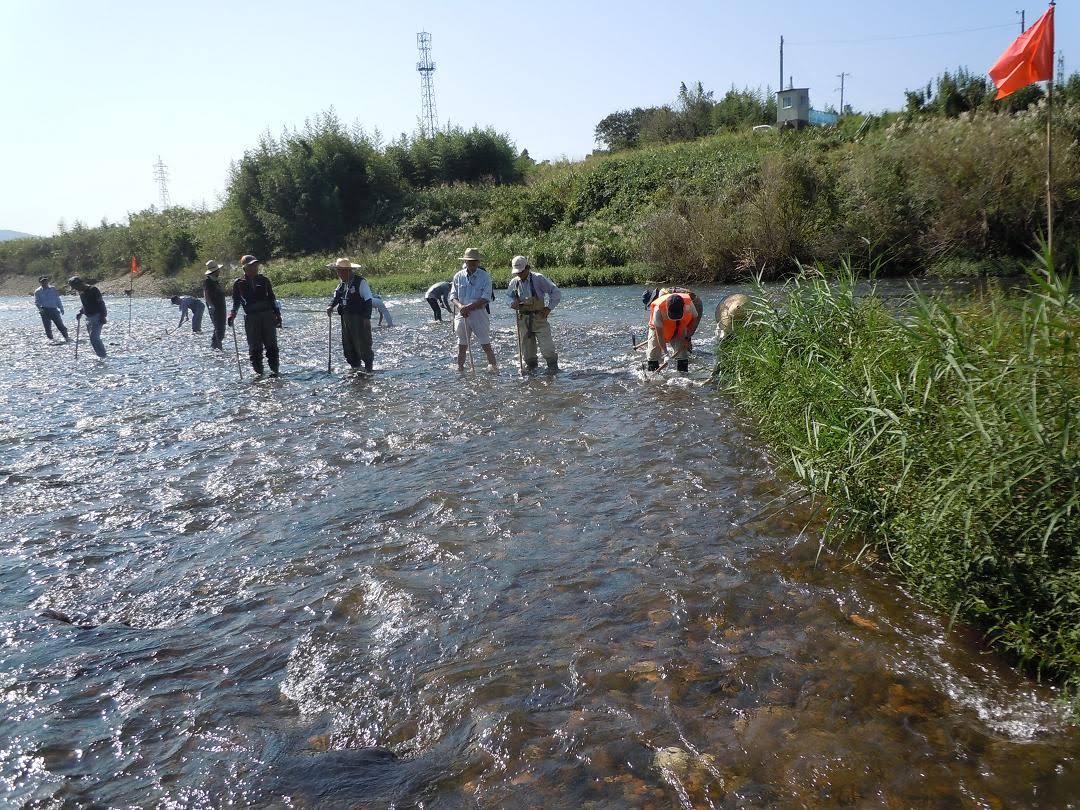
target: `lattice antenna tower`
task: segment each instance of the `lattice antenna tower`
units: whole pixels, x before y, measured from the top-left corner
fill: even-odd
[[[417,64],[417,70],[421,76],[421,87],[422,109],[421,124],[426,137],[434,137],[437,127],[437,117],[433,85],[433,76],[436,66],[431,57],[431,35],[427,32],[421,32],[416,35],[420,59]]]
[[[1059,87],[1063,86],[1065,82],[1065,71],[1064,56],[1063,52],[1059,50],[1057,55],[1056,72],[1057,76],[1056,83]]]
[[[159,154],[157,162],[154,165],[154,176],[159,188],[162,210],[164,211],[171,207],[171,203],[169,195],[168,186],[169,175],[167,168]]]

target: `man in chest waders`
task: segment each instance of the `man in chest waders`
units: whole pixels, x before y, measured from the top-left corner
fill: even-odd
[[[516,311],[517,330],[526,370],[535,370],[538,365],[537,353],[538,347],[546,362],[549,371],[558,371],[558,354],[552,338],[548,317],[561,299],[561,292],[556,285],[544,276],[533,272],[524,256],[515,256],[512,261],[512,277],[508,286],[507,300],[511,308]]]
[[[227,318],[225,294],[218,280],[218,274],[221,268],[216,261],[211,260],[206,263],[203,285],[203,297],[209,312],[211,321],[213,325],[212,348],[223,349],[223,342]]]
[[[363,363],[365,371],[371,373],[373,364],[371,320],[373,305],[372,294],[367,280],[354,271],[361,269],[361,265],[352,263],[348,258],[340,258],[326,267],[337,270],[339,284],[327,309],[327,314],[331,315],[336,306],[341,322],[341,337],[343,352],[350,367],[357,368]]]
[[[253,255],[244,255],[240,261],[245,274],[234,281],[232,291],[233,304],[227,320],[229,325],[233,324],[238,309],[243,308],[245,315],[244,326],[249,348],[249,359],[256,374],[263,375],[263,357],[264,351],[272,376],[279,376],[279,355],[276,329],[281,327],[282,321],[270,280],[259,273],[260,263]]]
[[[660,360],[666,355],[668,344],[672,347],[678,372],[688,372],[688,361],[692,338],[700,319],[700,313],[690,291],[650,290],[643,295],[643,300],[650,312],[647,349],[648,371],[659,370]]]

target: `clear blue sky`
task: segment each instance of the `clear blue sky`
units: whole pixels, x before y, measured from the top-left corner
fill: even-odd
[[[181,3],[0,0],[0,64],[4,114],[0,130],[0,228],[49,235],[59,223],[117,221],[158,201],[152,168],[159,154],[168,166],[173,203],[217,206],[231,164],[267,130],[276,133],[332,106],[347,123],[357,122],[392,137],[415,128],[421,106],[415,34],[426,29],[433,36],[436,102],[442,123],[493,125],[538,159],[583,156],[593,149],[593,126],[610,111],[673,101],[680,81],[700,81],[719,95],[730,86],[777,87],[779,35],[786,38],[785,73],[809,88],[816,108],[838,103],[838,72],[849,72],[846,98],[859,110],[900,108],[904,92],[959,64],[984,72],[1018,32],[1018,0],[774,2],[564,2],[352,2],[337,0],[241,2],[190,0]],[[1080,66],[1069,61],[1080,18],[1065,1],[1057,9],[1057,42],[1070,72]],[[995,26],[1007,27],[938,36],[878,39]],[[1026,6],[1029,25],[1046,8]]]

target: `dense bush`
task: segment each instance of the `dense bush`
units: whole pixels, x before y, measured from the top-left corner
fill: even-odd
[[[777,302],[758,290],[747,325],[719,347],[718,369],[723,386],[755,417],[803,482],[837,508],[832,526],[869,540],[924,595],[949,612],[987,628],[991,639],[1034,667],[1080,688],[1080,458],[1077,440],[1080,409],[1080,305],[1067,278],[1055,274],[1045,257],[1041,271],[1032,274],[1032,289],[1010,297],[995,292],[960,305],[915,297],[899,317],[875,295],[856,297],[853,274],[841,273],[841,285],[799,278]]]

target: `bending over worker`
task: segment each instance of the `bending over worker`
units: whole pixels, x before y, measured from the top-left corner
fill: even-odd
[[[433,285],[429,287],[425,294],[425,299],[431,307],[433,311],[434,320],[438,321],[442,321],[441,308],[452,314],[452,310],[448,299],[448,295],[452,286],[452,282],[448,281],[444,281]]]
[[[541,274],[532,272],[531,268],[524,256],[515,256],[512,261],[512,277],[509,283],[507,297],[510,307],[517,312],[517,332],[527,371],[538,367],[537,352],[538,345],[550,371],[558,371],[558,354],[552,339],[548,316],[561,300],[561,292],[554,283]]]
[[[390,314],[382,299],[379,295],[372,293],[371,301],[373,306],[379,313],[379,321],[378,326],[382,327],[384,319],[387,327],[393,327],[394,323]]]
[[[243,308],[245,315],[244,326],[249,349],[249,359],[256,374],[263,375],[263,351],[273,376],[279,376],[279,355],[276,329],[282,327],[282,320],[270,280],[259,273],[260,261],[252,255],[246,254],[240,260],[245,275],[234,280],[232,291],[233,304],[227,319],[229,326],[233,325],[238,309]]]
[[[107,309],[101,293],[97,287],[88,285],[77,276],[69,278],[69,285],[79,293],[82,306],[76,316],[77,321],[85,315],[87,320],[87,330],[91,344],[98,357],[102,358],[106,357],[106,350],[100,336],[102,328],[107,322]]]
[[[177,325],[177,330],[188,319],[189,310],[191,314],[191,324],[192,332],[197,334],[201,332],[201,324],[205,306],[201,300],[191,296],[172,296],[170,300],[172,304],[178,306],[180,310],[180,319]]]
[[[352,368],[357,368],[363,363],[365,370],[370,373],[373,366],[371,319],[373,304],[371,291],[366,279],[354,271],[361,269],[362,265],[352,263],[349,258],[340,258],[326,267],[336,270],[340,282],[327,309],[327,314],[331,317],[335,306],[340,317],[342,347],[346,360]]]
[[[61,316],[64,311],[63,303],[59,291],[55,288],[50,286],[48,276],[43,276],[39,278],[40,287],[34,292],[34,298],[47,338],[53,340],[52,324],[55,324],[62,336],[65,342],[68,342],[68,333]]]
[[[222,349],[227,316],[226,309],[225,294],[218,280],[218,274],[221,268],[216,261],[211,260],[206,263],[203,285],[203,297],[208,308],[213,326],[213,334],[211,342],[212,348]]]
[[[678,372],[687,372],[691,340],[700,320],[700,313],[690,291],[676,292],[661,290],[647,291],[642,298],[650,312],[647,351],[648,371],[659,370],[661,358],[665,356],[669,344],[673,350]]]
[[[490,343],[488,305],[492,298],[492,284],[490,276],[486,270],[479,266],[480,252],[474,248],[469,248],[462,257],[463,268],[454,275],[449,300],[456,311],[454,326],[458,342],[457,361],[458,370],[463,372],[467,350],[472,336],[476,337],[486,355],[491,369],[497,371],[497,362]]]

